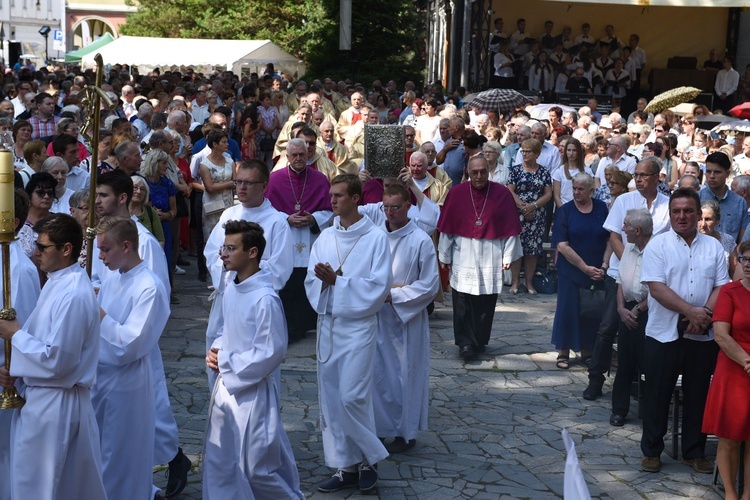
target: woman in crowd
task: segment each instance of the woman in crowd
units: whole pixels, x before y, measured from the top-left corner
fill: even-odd
[[[66,161],[59,157],[53,156],[47,158],[42,164],[42,171],[51,174],[57,182],[55,189],[55,199],[50,209],[50,213],[69,213],[69,199],[74,192],[66,187],[67,174],[69,169]]]
[[[404,126],[415,126],[419,118],[422,114],[422,108],[424,105],[424,101],[420,98],[415,98],[412,102],[411,107],[412,113],[406,116],[403,123]]]
[[[629,192],[629,187],[633,177],[631,174],[626,171],[622,171],[616,168],[612,173],[608,182],[607,186],[609,190],[610,197],[608,202],[606,202],[608,209],[610,209],[618,197],[623,194]]]
[[[388,115],[389,109],[387,103],[387,98],[382,94],[377,94],[375,98],[374,106],[379,115],[380,119],[380,124],[388,124]]]
[[[523,141],[520,149],[523,159],[522,164],[511,167],[507,188],[513,193],[521,221],[521,232],[520,236],[523,249],[523,257],[512,263],[512,281],[510,293],[515,294],[519,292],[520,272],[523,260],[526,288],[531,295],[538,294],[533,285],[533,277],[536,270],[537,258],[543,253],[542,244],[545,222],[546,204],[552,197],[552,183],[549,171],[546,167],[536,162],[541,152],[541,143],[533,139]]]
[[[602,289],[604,277],[606,273],[609,233],[603,226],[608,214],[608,209],[603,202],[593,199],[594,185],[593,177],[587,173],[579,173],[572,180],[573,200],[565,204],[557,211],[553,234],[553,240],[561,257],[557,259],[558,273],[558,298],[552,332],[552,341],[558,350],[557,367],[561,369],[568,369],[570,361],[570,350],[581,351],[581,358],[584,363],[590,359],[597,330],[597,321],[579,317],[579,290],[592,288]]]
[[[98,169],[98,173],[109,171],[113,169],[112,165],[106,164],[104,160],[110,156],[111,152],[111,147],[113,136],[111,131],[102,130],[100,132],[98,148],[98,158],[99,162]],[[79,164],[79,167],[90,172],[92,157],[91,155]]]
[[[421,145],[423,142],[430,141],[435,137],[439,127],[439,123],[441,119],[438,115],[439,102],[434,99],[430,99],[424,102],[422,115],[417,119],[415,127],[416,131],[416,142]]]
[[[86,236],[86,231],[89,221],[89,189],[82,189],[72,193],[68,200],[70,215],[76,219],[83,231],[83,242],[80,255],[77,261],[82,268],[86,268],[86,261],[88,250],[88,242]],[[95,216],[94,227],[98,224],[99,219],[98,214],[94,211]]]
[[[487,141],[482,147],[482,154],[488,161],[490,173],[490,181],[496,182],[505,185],[507,184],[510,172],[509,168],[501,163],[501,156],[502,148],[498,141]]]
[[[278,113],[278,120],[281,127],[284,125],[291,115],[291,113],[286,103],[284,98],[285,94],[280,91],[276,91],[272,93],[272,102]]]
[[[281,129],[281,125],[279,119],[278,110],[271,105],[271,93],[266,91],[261,94],[260,101],[260,105],[257,109],[258,115],[258,129],[256,135],[257,148],[260,160],[265,162],[268,166],[270,171],[273,166],[273,151],[275,142]]]
[[[728,265],[729,275],[733,276],[736,265],[736,259],[735,250],[737,245],[734,239],[731,235],[718,231],[717,227],[721,221],[721,210],[719,204],[714,200],[707,200],[702,202],[701,207],[701,214],[698,220],[698,230],[703,234],[716,238],[723,246]]]
[[[233,205],[233,192],[235,185],[233,178],[233,161],[223,155],[228,149],[227,134],[219,130],[210,132],[206,138],[207,146],[211,149],[211,153],[203,159],[199,168],[199,174],[204,185],[203,202],[204,213],[203,220],[203,228],[204,236],[207,240],[224,210]]]
[[[581,137],[580,141],[584,151],[584,166],[590,169],[594,174],[600,158],[597,149],[597,144],[595,136],[592,134],[585,134]]]
[[[19,242],[24,252],[31,258],[34,254],[36,240],[37,236],[32,229],[35,224],[40,220],[50,214],[50,210],[55,200],[55,189],[57,185],[57,181],[52,175],[47,172],[40,172],[32,175],[25,189],[30,199],[30,206],[28,215],[24,225],[19,231],[18,236]]]
[[[79,137],[79,127],[77,122],[71,118],[61,118],[56,127],[56,133],[55,137],[65,134],[69,135],[78,139]],[[85,145],[79,140],[78,143],[78,159],[79,163],[91,155]],[[50,142],[47,148],[47,152],[50,157],[54,155],[52,148],[52,142]]]
[[[136,217],[139,222],[150,231],[164,248],[165,239],[160,217],[155,209],[149,205],[150,201],[150,190],[145,178],[139,175],[135,175],[131,177],[134,186],[133,193],[129,207],[129,211],[132,216]]]
[[[588,175],[593,175],[590,170],[584,166],[584,157],[583,148],[580,142],[576,139],[572,137],[567,137],[567,139],[562,160],[562,168],[558,168],[552,175],[553,185],[553,199],[557,208],[573,200],[573,180],[577,174],[585,171]]]
[[[241,117],[242,137],[240,145],[242,160],[245,161],[257,158],[257,154],[256,135],[259,129],[259,113],[258,106],[254,103],[249,104],[251,105],[246,106],[242,113]]]
[[[14,167],[18,170],[23,168],[27,164],[24,158],[23,147],[31,140],[32,130],[32,126],[28,121],[22,120],[18,120],[13,126],[12,131],[12,135],[14,142],[13,155],[14,153]]]
[[[739,498],[736,486],[738,466],[740,462],[740,445],[744,442],[750,441],[750,379],[748,375],[750,352],[750,321],[747,305],[750,301],[750,241],[745,241],[738,248],[738,260],[742,270],[742,279],[724,285],[720,290],[713,312],[713,325],[716,342],[720,348],[707,398],[702,427],[702,432],[715,435],[719,438],[716,461],[723,483],[727,499],[734,500]],[[750,446],[746,445],[744,458],[745,470],[745,478],[750,465]],[[748,487],[746,482],[743,498],[747,498]]]

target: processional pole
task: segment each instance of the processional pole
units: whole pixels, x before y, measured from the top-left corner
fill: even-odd
[[[16,313],[12,306],[11,287],[10,245],[15,239],[15,200],[13,148],[12,139],[9,133],[2,133],[0,139],[0,238],[2,265],[3,308],[0,312],[0,320],[12,320],[16,318]],[[15,409],[20,408],[25,404],[25,400],[21,397],[15,387],[4,387],[0,396],[0,409]],[[10,370],[12,346],[10,340],[4,340],[4,365],[6,369]]]
[[[89,209],[87,227],[85,237],[87,241],[86,270],[90,278],[92,272],[94,240],[96,235],[96,217],[95,208],[98,171],[98,151],[102,102],[106,109],[112,109],[115,105],[102,89],[103,79],[103,60],[101,54],[96,54],[94,58],[96,65],[96,79],[94,85],[88,85],[84,90],[84,96],[81,102],[87,110],[87,114],[82,131],[83,135],[90,141],[91,150],[89,201]]]

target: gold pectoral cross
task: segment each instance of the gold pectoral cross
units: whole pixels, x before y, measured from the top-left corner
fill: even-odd
[[[302,253],[303,250],[306,246],[306,244],[302,242],[299,242],[295,244],[295,248],[297,249],[298,253]]]

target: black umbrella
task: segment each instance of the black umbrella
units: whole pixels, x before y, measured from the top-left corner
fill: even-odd
[[[517,108],[522,107],[531,102],[526,96],[512,89],[490,89],[480,93],[467,104],[474,108],[478,108],[483,112],[496,111],[501,114],[505,114]]]

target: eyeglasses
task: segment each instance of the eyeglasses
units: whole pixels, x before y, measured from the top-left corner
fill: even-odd
[[[414,138],[415,136],[415,134],[405,134],[405,137],[408,138]]]
[[[520,151],[522,155],[528,155],[533,153],[533,151],[531,150],[522,150]]]
[[[37,189],[33,191],[35,192],[34,193],[41,198],[45,198],[43,197],[48,196],[53,199],[55,195],[55,193],[54,189]]]
[[[252,181],[236,180],[235,182],[235,186],[240,187],[250,187],[254,185],[262,184],[266,181]]]
[[[36,242],[35,243],[36,247],[39,252],[42,253],[48,248],[55,247],[59,247],[57,248],[64,246],[61,244],[47,244],[47,245]]]
[[[403,205],[398,205],[390,206],[382,205],[381,208],[382,211],[387,213],[390,212],[396,212],[400,210],[404,205],[402,204]]]
[[[658,174],[654,173],[634,173],[633,176],[634,179],[636,179],[648,177],[653,176]]]
[[[222,254],[226,253],[231,254],[236,251],[239,248],[233,245],[222,245],[219,250],[220,250],[221,255]]]
[[[654,131],[657,132],[664,132],[664,129],[655,128]]]
[[[89,209],[89,207],[87,206],[78,206],[77,209],[83,211],[88,211]]]
[[[750,257],[744,256],[738,256],[737,259],[739,263],[743,265],[746,263],[750,263]]]

